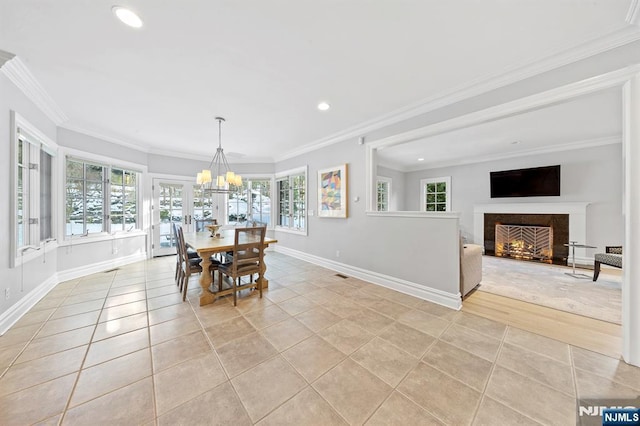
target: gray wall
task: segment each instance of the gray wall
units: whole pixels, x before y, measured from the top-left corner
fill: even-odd
[[[0,246],[0,314],[4,313],[13,305],[17,303],[31,291],[56,273],[56,250],[46,252],[46,263],[43,264],[42,249],[39,253],[37,258],[25,264],[24,267],[10,268],[12,228],[11,223],[11,199],[13,192],[11,184],[12,163],[10,131],[10,110],[15,111],[52,140],[56,141],[56,127],[0,70],[0,183],[0,201],[0,215],[3,219],[0,225],[3,237]],[[6,288],[10,288],[10,298],[6,301],[4,296]]]
[[[389,203],[389,211],[402,211],[407,210],[405,206],[405,173],[400,171],[378,165],[377,168],[377,176],[384,176],[392,179],[391,191]]]
[[[366,215],[365,184],[365,148],[354,140],[349,140],[276,164],[277,172],[308,165],[308,208],[315,213],[308,218],[308,235],[304,236],[287,233],[276,230],[275,235],[280,245],[326,259],[369,271],[387,275],[455,295],[459,290],[459,270],[458,221],[454,219],[389,217],[371,216]],[[348,219],[317,218],[318,205],[317,196],[317,176],[318,170],[338,165],[348,162]]]
[[[590,202],[587,211],[587,241],[583,242],[603,249],[606,245],[622,245],[624,235],[622,211],[622,144],[613,144],[604,146],[523,157],[407,173],[405,184],[405,197],[407,210],[419,210],[419,183],[421,178],[451,176],[452,196],[452,210],[461,213],[461,229],[464,235],[469,241],[473,241],[473,209],[475,204],[504,203],[561,202]],[[490,199],[489,172],[521,168],[544,166],[561,164],[561,197],[527,197]]]

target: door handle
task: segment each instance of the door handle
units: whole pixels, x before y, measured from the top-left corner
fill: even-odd
[[[188,215],[185,215],[184,218],[184,224],[187,225],[188,223]]]

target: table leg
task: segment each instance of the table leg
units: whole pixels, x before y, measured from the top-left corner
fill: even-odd
[[[263,290],[267,289],[268,287],[268,281],[265,277],[266,269],[266,264],[264,261],[264,257],[266,257],[267,252],[265,251],[263,255],[263,260],[261,270],[262,274],[260,275],[264,278],[260,279],[262,280],[262,286]]]
[[[202,268],[202,272],[200,278],[200,283],[202,290],[200,296],[200,306],[213,303],[215,300],[215,295],[209,291],[209,287],[212,282],[212,278],[211,274],[209,270],[211,263],[210,259],[210,255],[201,255],[202,259],[200,264]]]

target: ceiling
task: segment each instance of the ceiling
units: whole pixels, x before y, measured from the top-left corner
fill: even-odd
[[[115,19],[110,9],[115,3],[102,0],[3,0],[0,4],[0,48],[16,55],[65,114],[57,125],[151,152],[183,156],[211,155],[217,142],[216,115],[227,118],[222,130],[223,146],[233,161],[273,161],[299,149],[372,127],[371,123],[443,95],[532,64],[550,56],[629,28],[629,11],[638,5],[632,0],[522,0],[518,1],[340,0],[224,0],[127,0],[120,4],[136,11],[145,23],[141,29],[131,29]],[[331,110],[322,112],[315,107],[321,100],[331,104]]]
[[[538,153],[572,149],[584,146],[593,146],[621,142],[622,126],[622,89],[615,87],[544,108],[465,128],[430,137],[396,145],[378,151],[378,163],[383,166],[402,171],[409,171],[499,159]]]

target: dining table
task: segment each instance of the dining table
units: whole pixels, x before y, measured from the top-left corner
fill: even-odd
[[[200,284],[202,288],[200,296],[200,306],[210,304],[214,302],[218,296],[212,287],[213,281],[212,274],[203,271],[209,271],[211,260],[211,256],[220,253],[225,253],[233,251],[235,243],[235,229],[228,229],[222,230],[214,236],[208,231],[198,232],[185,232],[184,237],[186,245],[196,251],[202,260],[200,263],[203,272],[200,276]],[[266,265],[263,261],[262,280],[262,285],[263,289],[268,288],[268,281],[265,277]],[[278,242],[275,238],[265,237],[264,244],[265,249],[271,244]]]

